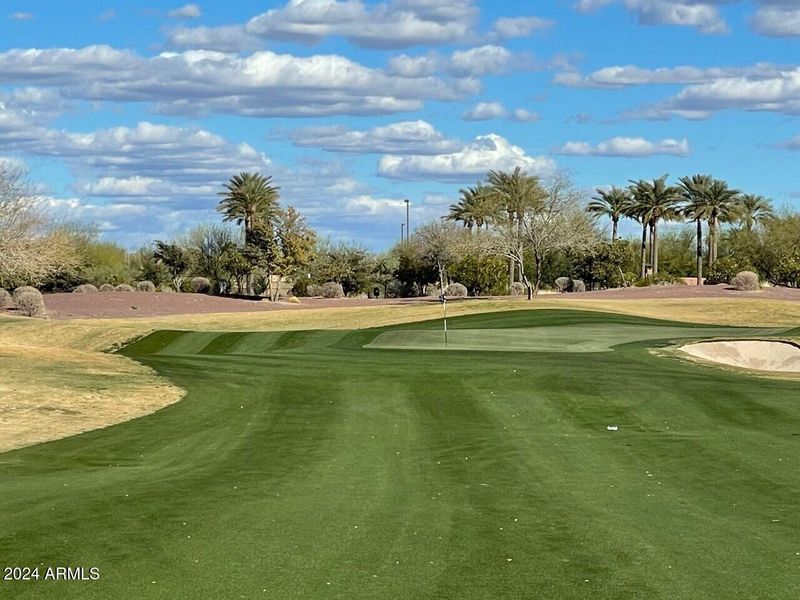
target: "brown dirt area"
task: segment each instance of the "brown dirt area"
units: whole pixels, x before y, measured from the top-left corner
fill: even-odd
[[[399,306],[437,304],[436,299],[424,298],[375,300],[347,298],[341,299],[301,298],[298,304],[283,301],[275,302],[220,297],[183,293],[109,292],[111,293],[77,294],[62,293],[45,295],[46,310],[51,319],[110,318],[140,318],[177,315],[192,315],[222,313],[262,312],[288,310],[302,310],[328,308]],[[652,286],[644,288],[625,288],[574,294],[542,294],[539,299],[551,301],[600,300],[644,300],[713,298],[800,301],[800,289],[782,288],[766,288],[757,292],[739,292],[725,285],[702,286],[674,285],[670,286]],[[511,302],[527,302],[523,297],[511,298],[488,298],[484,300]],[[451,304],[458,302],[473,302],[478,299],[452,300]]]

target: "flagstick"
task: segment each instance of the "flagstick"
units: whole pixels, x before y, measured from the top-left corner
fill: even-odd
[[[447,319],[446,306],[446,297],[442,294],[443,314],[444,334],[445,346],[447,349],[448,345]]]

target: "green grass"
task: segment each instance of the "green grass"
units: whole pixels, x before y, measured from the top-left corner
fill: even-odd
[[[150,416],[103,430],[0,455],[0,565],[99,566],[103,578],[97,582],[0,582],[0,598],[433,598],[648,598],[797,598],[800,593],[800,384],[740,374],[654,354],[649,351],[685,339],[713,337],[796,336],[799,331],[716,328],[589,312],[523,311],[452,319],[451,334],[465,336],[470,351],[385,348],[407,339],[436,335],[440,321],[359,331],[301,331],[281,333],[192,333],[164,330],[140,340],[123,351],[189,391],[185,399]],[[512,353],[499,351],[504,335],[517,345]],[[569,346],[584,339],[590,352],[577,352]],[[481,352],[481,329],[493,340]]]

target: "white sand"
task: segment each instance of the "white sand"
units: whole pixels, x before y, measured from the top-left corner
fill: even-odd
[[[720,341],[716,342],[704,342],[688,344],[679,349],[694,357],[713,362],[742,368],[775,372],[783,372],[800,373],[800,347],[787,342],[775,341]]]

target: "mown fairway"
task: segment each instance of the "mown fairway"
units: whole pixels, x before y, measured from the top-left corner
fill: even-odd
[[[470,350],[441,350],[433,322],[371,330],[270,333],[155,333],[124,350],[189,392],[184,400],[151,416],[76,437],[0,455],[0,566],[98,566],[102,576],[97,582],[0,582],[0,598],[460,598],[799,598],[800,594],[800,382],[760,378],[650,353],[679,339],[765,335],[797,337],[800,331],[698,327],[609,314],[553,310],[477,315],[450,320],[454,343]]]

